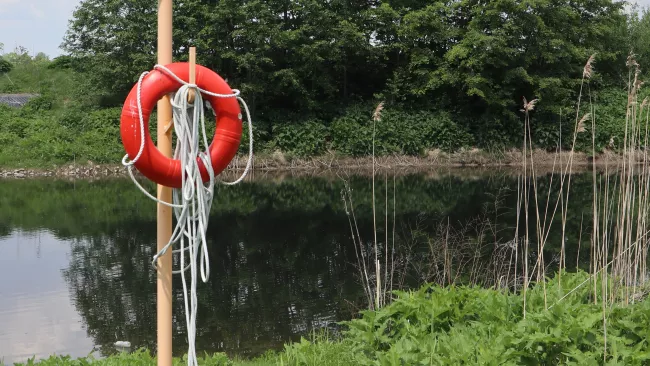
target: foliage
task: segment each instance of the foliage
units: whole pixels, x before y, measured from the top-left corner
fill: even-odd
[[[608,363],[641,364],[649,359],[650,353],[642,331],[634,324],[650,315],[650,300],[645,300],[629,305],[613,305],[607,312],[607,353],[605,354],[602,306],[594,302],[590,287],[582,283],[589,277],[584,271],[576,274],[563,274],[561,286],[556,278],[545,283],[548,305],[555,305],[548,310],[545,306],[545,297],[542,284],[538,284],[528,294],[527,317],[522,317],[522,297],[518,295],[471,287],[443,288],[427,285],[417,291],[396,293],[397,297],[392,304],[377,312],[365,312],[362,318],[349,322],[350,330],[345,336],[357,346],[356,351],[363,353],[380,364],[422,364],[454,364],[466,361],[496,364],[601,364],[605,359]],[[578,289],[569,295],[573,288]]]
[[[637,60],[643,66],[650,64],[650,47],[646,41],[650,35],[650,8],[646,7],[640,9],[637,3],[630,3],[629,26],[630,29],[629,34],[630,50],[634,53]],[[647,74],[647,69],[643,72]]]
[[[415,112],[386,109],[382,114],[381,119],[374,124],[370,113],[359,108],[351,108],[346,115],[335,120],[332,124],[332,139],[333,149],[344,154],[353,156],[370,155],[372,151],[373,128],[375,137],[375,151],[376,155],[397,154],[415,155],[422,154],[425,150],[438,148],[447,151],[454,151],[461,147],[469,147],[472,143],[472,137],[463,127],[453,122],[448,114],[423,111]]]
[[[5,148],[0,151],[0,165],[44,166],[76,161],[85,162],[89,160],[98,163],[118,162],[123,154],[119,132],[119,121],[120,109],[108,109],[93,111],[86,111],[71,109],[66,109],[64,113],[56,114],[48,111],[56,101],[48,95],[44,95],[31,100],[23,109],[16,109],[0,105],[0,113],[8,117],[0,128],[0,142],[4,143]]]
[[[330,151],[340,155],[362,156],[371,153],[373,132],[371,113],[378,101],[386,101],[386,108],[374,134],[376,153],[417,155],[433,149],[452,151],[467,147],[506,149],[520,145],[522,129],[521,97],[540,99],[532,118],[533,141],[541,148],[555,149],[561,136],[566,149],[573,121],[575,99],[585,60],[596,52],[596,69],[590,87],[602,109],[596,122],[598,151],[610,146],[611,139],[620,139],[625,100],[617,91],[625,89],[625,58],[630,48],[638,51],[642,65],[649,54],[644,36],[650,29],[647,11],[625,14],[621,3],[608,0],[560,2],[548,7],[547,0],[478,2],[471,0],[430,2],[423,0],[380,2],[374,0],[334,1],[188,0],[174,7],[174,60],[186,60],[189,42],[198,47],[198,62],[222,74],[233,87],[241,90],[253,113],[256,152],[280,150],[295,156],[314,156]],[[81,156],[99,162],[116,162],[120,146],[114,128],[81,129],[82,118],[98,109],[117,110],[143,71],[150,70],[155,62],[155,35],[156,3],[145,0],[83,0],[74,12],[63,45],[69,54],[50,60],[45,54],[30,55],[23,46],[3,56],[12,69],[0,81],[0,92],[34,92],[42,95],[20,114],[10,114],[66,126],[71,139],[83,141],[97,138],[108,150],[98,151],[73,144],[57,148],[77,151],[38,155],[35,161],[4,152],[0,163],[37,162],[47,164]],[[25,134],[16,145],[35,146],[47,140],[45,136]],[[243,135],[240,153],[247,153],[248,136]],[[590,143],[580,136],[577,147],[586,150]],[[15,137],[0,127],[3,142]],[[54,135],[64,133],[54,126]]]
[[[561,285],[557,278],[547,279],[545,296],[542,284],[537,284],[528,294],[528,308],[526,318],[522,317],[522,300],[521,295],[473,287],[442,287],[426,285],[417,290],[406,292],[396,292],[394,302],[378,311],[363,311],[361,317],[344,323],[347,327],[340,338],[316,337],[310,341],[303,339],[296,343],[287,344],[281,353],[270,353],[252,361],[231,361],[221,354],[205,358],[205,365],[383,365],[420,364],[441,365],[471,363],[508,365],[535,364],[555,365],[610,364],[642,365],[650,361],[650,347],[647,341],[647,331],[644,325],[650,317],[650,300],[646,299],[626,305],[614,304],[606,308],[607,337],[603,330],[603,306],[594,302],[591,285],[583,286],[589,276],[583,272],[563,274]],[[119,355],[92,364],[111,365],[129,361],[129,364],[153,365],[154,361],[147,353],[141,351],[131,355]],[[86,365],[89,361],[53,357],[37,365]],[[545,306],[545,297],[548,302],[552,307]]]
[[[13,69],[13,64],[6,60],[1,56],[0,57],[0,75],[3,74],[7,73]]]
[[[308,120],[303,123],[289,124],[277,124],[273,126],[273,145],[281,151],[294,154],[298,156],[318,156],[325,152],[329,138],[328,130],[322,122],[313,120]]]
[[[295,156],[314,156],[330,151],[340,155],[362,156],[372,152],[373,127],[371,113],[378,101],[386,101],[386,108],[374,134],[376,153],[418,155],[434,149],[452,151],[468,147],[505,149],[521,145],[522,116],[519,111],[522,97],[540,99],[531,119],[533,140],[541,148],[556,149],[561,136],[563,149],[569,146],[574,119],[574,104],[585,59],[596,52],[596,70],[589,86],[598,107],[596,150],[614,147],[624,133],[622,118],[625,114],[625,58],[630,48],[638,52],[642,65],[650,53],[643,41],[650,28],[647,11],[624,13],[621,3],[609,0],[561,2],[549,7],[546,0],[516,1],[490,1],[483,6],[472,0],[433,2],[421,0],[379,2],[375,0],[331,1],[228,0],[224,1],[190,0],[174,7],[174,60],[186,60],[189,39],[199,48],[198,62],[220,73],[247,99],[253,115],[256,153],[280,151]],[[51,60],[44,54],[30,55],[24,46],[4,55],[2,63],[6,77],[0,78],[0,93],[28,92],[41,94],[19,113],[10,112],[8,117],[33,119],[36,125],[50,125],[61,144],[55,153],[27,153],[32,159],[18,154],[21,146],[37,146],[54,138],[26,133],[9,150],[0,153],[0,164],[48,164],[80,159],[116,163],[121,153],[120,140],[112,123],[90,128],[87,117],[107,108],[110,122],[141,73],[151,69],[155,61],[155,31],[156,3],[144,0],[83,0],[74,12],[63,45],[69,54]],[[15,136],[4,127],[0,127],[1,141],[14,141]],[[584,133],[576,141],[579,151],[591,147]],[[243,135],[239,153],[247,153],[248,135]],[[84,143],[96,139],[96,147]],[[94,150],[103,145],[106,151]]]
[[[511,147],[520,141],[521,116],[518,112],[523,97],[540,99],[534,130],[540,132],[545,147],[555,146],[553,131],[562,107],[575,98],[584,63],[591,54],[597,52],[599,76],[593,86],[620,86],[626,56],[631,46],[645,47],[641,37],[650,26],[648,22],[625,14],[622,3],[609,0],[557,2],[550,7],[547,0],[478,2],[474,0],[440,1],[417,0],[381,2],[375,0],[333,1],[189,0],[174,8],[174,60],[186,60],[189,41],[198,47],[198,62],[222,74],[249,102],[255,119],[268,122],[268,147],[284,146],[287,152],[303,155],[328,149],[321,144],[292,142],[314,141],[325,133],[320,122],[313,133],[298,127],[319,120],[328,128],[330,121],[341,119],[359,122],[356,115],[342,115],[341,111],[359,105],[370,105],[384,99],[394,110],[409,109],[408,116],[422,118],[421,113],[446,114],[479,147]],[[74,12],[63,46],[92,83],[102,106],[118,106],[142,72],[151,69],[155,61],[155,27],[156,3],[145,0],[84,0]],[[380,151],[414,153],[433,146],[385,141],[378,145]],[[464,135],[461,141],[450,143],[446,140],[435,148],[448,149],[466,145]],[[367,153],[367,142],[359,146],[342,146],[354,154]],[[282,116],[297,113],[302,119],[270,118],[269,114]],[[451,126],[445,122],[435,128],[434,135]],[[276,132],[289,140],[270,136]],[[360,136],[368,141],[367,128]]]
[[[471,363],[510,365],[533,364],[602,364],[604,359],[608,364],[645,364],[650,358],[650,350],[640,323],[650,315],[650,299],[628,305],[615,305],[607,309],[607,354],[605,350],[602,306],[593,302],[589,286],[580,286],[589,277],[585,272],[574,274],[563,274],[561,287],[557,278],[548,280],[546,287],[550,309],[545,308],[542,285],[538,284],[528,295],[528,309],[526,318],[522,318],[522,299],[520,295],[499,292],[494,290],[466,287],[441,288],[437,286],[427,285],[416,291],[398,292],[392,304],[378,311],[365,311],[361,318],[346,323],[349,327],[341,343],[353,346],[352,354],[359,355],[354,362],[361,365],[433,364],[440,365]],[[303,344],[289,346],[306,353],[322,347],[319,343],[312,343],[311,348]],[[575,292],[563,299],[575,287]]]

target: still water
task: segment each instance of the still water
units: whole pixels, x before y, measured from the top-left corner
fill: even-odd
[[[69,181],[49,179],[27,180],[0,180],[0,337],[0,361],[10,364],[35,356],[40,359],[56,353],[77,357],[89,354],[106,355],[114,352],[115,341],[130,341],[133,347],[156,348],[156,281],[150,258],[154,255],[156,228],[155,204],[139,192],[129,180]],[[198,286],[197,352],[223,351],[232,355],[253,356],[300,338],[315,329],[335,326],[335,322],[352,318],[363,304],[364,294],[357,280],[355,248],[351,239],[350,224],[340,193],[346,188],[342,177],[333,176],[287,177],[260,177],[237,186],[218,188],[208,229],[212,273],[209,282]],[[499,214],[492,212],[500,241],[510,240],[516,220],[517,176],[501,172],[481,173],[462,171],[379,177],[376,187],[378,226],[384,227],[386,215],[398,238],[405,238],[413,228],[434,234],[439,223],[446,222],[453,227],[472,221],[498,202]],[[352,191],[355,218],[362,238],[372,240],[371,178],[366,176],[345,177]],[[569,213],[569,247],[576,247],[582,214],[590,209],[589,176],[573,178],[572,198],[576,203]],[[187,350],[180,276],[174,276],[174,352],[177,356]],[[559,248],[559,232],[553,230],[549,236],[549,251]],[[549,177],[540,177],[540,188],[548,187]],[[397,240],[398,246],[408,242]]]

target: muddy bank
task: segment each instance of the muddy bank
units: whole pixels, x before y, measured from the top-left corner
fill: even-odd
[[[432,151],[425,157],[403,156],[376,157],[374,171],[379,173],[402,174],[420,173],[435,174],[468,174],[477,175],[498,172],[509,174],[520,174],[524,165],[521,153],[515,150],[499,153],[489,153],[477,150],[449,154]],[[298,158],[279,153],[269,155],[255,156],[253,160],[253,169],[252,176],[298,176],[352,174],[373,174],[373,157],[350,158],[331,155],[309,158]],[[88,161],[84,164],[69,164],[47,168],[0,168],[0,178],[11,178],[22,179],[40,177],[72,178],[76,179],[89,178],[128,177],[128,170],[120,164],[96,164]],[[594,168],[615,170],[623,160],[621,155],[606,153],[592,158],[582,153],[573,153],[573,172],[584,172]],[[536,151],[532,154],[536,174],[548,174],[564,170],[571,156],[569,152],[551,153],[544,151]],[[222,174],[223,180],[234,179],[246,168],[247,156],[237,156]],[[632,158],[638,162],[643,162],[643,151]],[[530,157],[526,163],[529,173],[531,168]]]
[[[122,166],[112,165],[98,165],[93,163],[84,165],[73,164],[48,168],[4,168],[0,167],[0,178],[16,178],[20,179],[42,177],[63,177],[86,178],[98,178],[109,177],[128,176],[126,169]]]

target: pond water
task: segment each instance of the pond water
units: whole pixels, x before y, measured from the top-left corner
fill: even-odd
[[[89,181],[37,180],[0,180],[0,319],[0,361],[10,364],[32,357],[43,358],[55,353],[80,357],[94,351],[101,356],[112,353],[115,341],[128,340],[134,347],[156,348],[156,283],[151,261],[155,248],[156,222],[155,205],[126,179]],[[340,176],[263,176],[233,187],[219,187],[208,229],[212,273],[209,282],[198,286],[197,352],[223,351],[233,355],[254,356],[300,338],[316,328],[331,327],[338,321],[352,318],[363,304],[364,293],[357,279],[355,247],[350,235],[350,223],[341,194],[346,186]],[[517,176],[497,171],[486,174],[466,170],[452,173],[441,172],[377,177],[377,225],[384,228],[388,201],[389,233],[396,232],[398,248],[412,242],[414,228],[434,237],[441,222],[456,230],[488,218],[497,229],[490,231],[494,243],[512,240],[516,223]],[[567,262],[574,261],[583,213],[590,211],[591,175],[575,176],[572,183],[572,203],[568,217]],[[367,176],[346,177],[353,198],[356,223],[363,241],[372,241],[373,226],[371,178]],[[185,322],[180,276],[174,276],[174,355],[186,353]],[[560,230],[551,230],[547,251],[556,254],[560,245]],[[540,191],[551,185],[548,175],[537,179]],[[415,249],[409,253],[414,259],[428,257]],[[410,276],[404,282],[418,284],[418,276]],[[380,229],[379,238],[387,234]],[[495,202],[500,209],[494,213]]]

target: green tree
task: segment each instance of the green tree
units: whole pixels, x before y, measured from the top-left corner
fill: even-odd
[[[369,21],[368,11],[377,1],[341,1],[323,2],[315,0],[300,2],[285,0],[264,1],[256,0],[225,0],[217,2],[204,0],[189,0],[178,3],[174,9],[174,55],[176,60],[186,60],[188,44],[196,45],[199,50],[198,62],[219,72],[244,93],[254,110],[271,107],[304,111],[328,110],[327,106],[346,98],[364,99],[381,88],[382,67],[374,68],[367,66],[379,59],[370,41],[374,29],[366,25]],[[155,62],[156,42],[156,11],[155,3],[143,0],[84,0],[74,13],[62,47],[74,57],[85,59],[87,67],[99,85],[107,85],[118,100],[130,89],[142,71],[149,70]]]
[[[75,57],[83,60],[81,64],[95,85],[105,90],[104,95],[109,99],[105,103],[116,103],[114,96],[127,92],[142,72],[151,69],[156,59],[156,3],[144,0],[84,0],[76,9],[61,47]]]
[[[439,112],[447,113],[466,130],[471,131],[479,146],[519,145],[521,97],[540,100],[533,119],[534,138],[543,146],[555,146],[560,111],[573,108],[584,64],[590,55],[597,53],[597,77],[591,82],[594,87],[620,85],[630,45],[635,45],[642,58],[650,58],[650,48],[643,44],[644,32],[650,33],[645,15],[627,19],[622,3],[614,0],[384,0],[219,0],[183,0],[174,3],[174,61],[186,60],[188,45],[197,45],[199,63],[221,74],[233,88],[240,89],[252,110],[259,132],[272,140],[274,131],[287,131],[277,125],[291,126],[309,121],[327,125],[359,106],[370,110],[380,99],[387,102],[387,107],[432,116]],[[77,61],[78,69],[87,73],[87,79],[102,97],[101,106],[119,106],[142,72],[152,69],[156,58],[156,3],[146,0],[84,0],[75,11],[62,46]]]
[[[17,46],[13,52],[8,53],[3,56],[6,60],[15,65],[25,64],[29,64],[32,60],[31,56],[30,56],[28,51],[25,47],[21,46]]]
[[[639,9],[636,5],[631,8],[629,19],[629,41],[631,46],[631,50],[636,56],[637,60],[641,66],[641,68],[647,70],[650,65],[650,46],[647,41],[650,37],[650,10],[646,8]]]
[[[474,0],[441,1],[416,9],[400,10],[384,5],[377,10],[384,18],[397,18],[401,21],[384,35],[401,54],[388,88],[394,98],[408,99],[421,106],[431,100],[454,101],[448,106],[471,117],[471,127],[483,141],[493,141],[498,137],[490,132],[497,131],[502,137],[509,131],[519,132],[517,112],[523,97],[540,99],[539,110],[551,122],[562,107],[572,106],[584,63],[591,54],[597,53],[599,72],[611,81],[615,79],[624,64],[627,48],[625,37],[626,20],[621,3],[604,0],[555,1],[539,0],[524,1],[508,0],[481,2]]]

